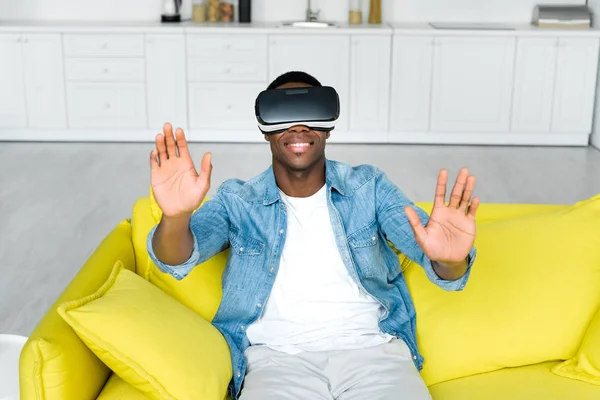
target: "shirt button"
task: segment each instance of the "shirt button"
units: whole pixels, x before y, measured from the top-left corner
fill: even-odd
[[[262,306],[261,302],[260,304],[259,302],[256,306],[259,308],[263,307]]]
[[[376,241],[376,237],[374,237],[376,236],[372,237],[372,241]]]
[[[349,260],[349,256],[345,256],[345,260],[348,261]]]
[[[241,325],[240,328],[240,330],[243,330],[241,331],[245,330],[245,326],[243,325]]]
[[[236,374],[238,378],[241,377],[241,373],[240,372],[236,372],[238,373]]]
[[[244,248],[242,247],[240,247],[239,251],[242,252],[244,251]]]
[[[418,356],[413,356],[413,360],[414,358],[416,361],[417,357]]]
[[[274,267],[270,267],[269,272],[272,273],[274,272]]]
[[[282,229],[279,231],[281,235],[282,234],[284,233],[284,229]]]

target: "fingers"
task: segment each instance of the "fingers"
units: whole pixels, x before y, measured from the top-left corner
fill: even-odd
[[[150,160],[151,170],[154,171],[158,169],[159,167],[158,155],[158,151],[155,149],[151,151],[150,156]]]
[[[453,208],[459,208],[463,195],[469,173],[468,169],[462,168],[459,173],[452,191],[450,199],[449,206]]]
[[[466,211],[467,207],[469,207],[473,193],[475,185],[476,179],[474,176],[468,176],[466,184],[465,189],[463,193],[459,209]]]
[[[165,138],[164,134],[160,133],[156,135],[156,149],[158,154],[159,162],[160,163],[164,162],[169,159],[168,158],[166,147]]]
[[[448,173],[446,169],[442,169],[439,174],[436,189],[434,203],[434,208],[441,207],[445,206],[446,190],[447,181],[448,177]]]
[[[179,157],[184,158],[191,158],[187,142],[184,131],[180,128],[178,128],[176,132],[176,144],[179,156]]]
[[[467,216],[472,219],[475,219],[476,213],[478,208],[480,204],[480,199],[477,197],[475,197],[472,201],[469,207],[467,212]]]
[[[174,158],[178,156],[177,153],[175,138],[174,138],[172,125],[168,123],[166,123],[163,128],[164,135],[165,137],[166,147],[166,151],[169,158]]]
[[[411,207],[407,205],[404,210],[415,235],[415,238],[418,244],[422,247],[422,246],[426,239],[427,233],[418,215],[415,210]]]
[[[204,186],[204,188],[207,192],[210,186],[212,169],[212,153],[209,152],[204,155],[201,162],[199,177],[199,183]]]

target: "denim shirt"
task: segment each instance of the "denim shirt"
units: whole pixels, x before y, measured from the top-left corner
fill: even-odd
[[[233,377],[229,388],[233,399],[237,399],[241,390],[246,370],[245,350],[250,346],[245,330],[260,317],[273,287],[286,237],[287,222],[286,208],[280,197],[272,166],[258,176],[248,181],[233,179],[222,184],[215,195],[192,215],[190,226],[194,239],[193,253],[186,262],[178,266],[167,265],[157,260],[152,247],[152,238],[157,226],[152,227],[147,239],[147,251],[159,269],[179,280],[184,279],[194,267],[228,248],[230,252],[222,278],[222,300],[212,323],[224,336],[230,348],[232,357]],[[417,369],[422,369],[423,359],[418,350],[416,336],[416,312],[401,267],[398,255],[390,245],[423,268],[430,281],[446,291],[459,291],[465,287],[476,255],[475,247],[470,252],[467,272],[461,278],[451,281],[440,278],[435,272],[430,261],[418,245],[404,210],[405,205],[413,206],[425,225],[430,216],[417,207],[376,167],[368,165],[353,166],[327,159],[326,164],[327,199],[336,243],[345,266],[361,290],[376,298],[386,311],[379,322],[381,331],[404,340],[410,349]]]

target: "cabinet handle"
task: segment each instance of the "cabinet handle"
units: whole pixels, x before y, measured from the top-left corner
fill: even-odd
[[[23,41],[23,43],[28,43],[28,38],[24,38]]]
[[[104,73],[108,73],[109,71],[109,69],[105,67],[106,68],[103,68],[102,72]]]
[[[17,43],[21,43],[22,42],[22,38],[20,37],[19,36],[16,40]]]
[[[228,68],[227,68],[224,70],[225,74],[230,74],[231,72],[232,71]]]
[[[228,50],[230,50],[232,46],[230,45],[232,44],[227,44],[226,46],[225,44],[225,49]]]
[[[231,104],[227,104],[226,106],[226,110],[231,110],[232,108]]]
[[[108,48],[108,44],[107,43],[103,43],[101,47],[103,48],[101,49],[107,49]]]
[[[105,109],[110,109],[111,108],[111,104],[110,103],[106,103],[105,105]]]

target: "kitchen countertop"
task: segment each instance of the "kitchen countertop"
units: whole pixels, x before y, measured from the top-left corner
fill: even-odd
[[[53,32],[78,33],[226,33],[300,34],[350,34],[354,33],[380,35],[394,34],[398,35],[459,36],[473,35],[484,36],[503,36],[580,37],[600,37],[600,29],[557,29],[541,28],[528,24],[494,23],[490,25],[467,23],[463,27],[457,23],[453,23],[452,29],[437,29],[426,22],[394,22],[375,25],[368,24],[350,25],[344,22],[336,22],[339,26],[335,28],[314,28],[280,27],[278,22],[261,23],[255,22],[249,24],[239,23],[195,23],[191,21],[169,24],[158,22],[127,21],[117,22],[31,21],[0,21],[0,33],[46,33]]]

